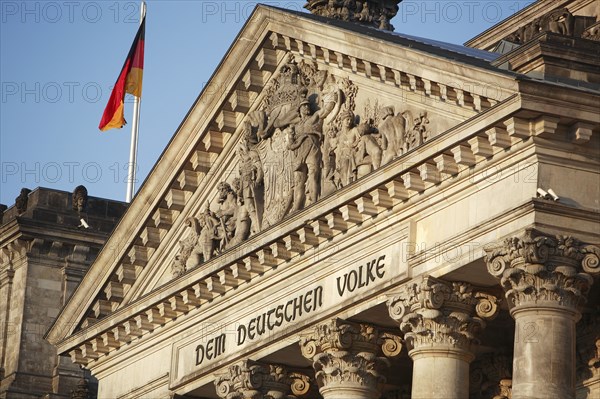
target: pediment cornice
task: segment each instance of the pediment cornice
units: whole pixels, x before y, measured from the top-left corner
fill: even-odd
[[[439,184],[444,179],[504,151],[516,142],[555,130],[559,118],[542,116],[514,116],[524,106],[513,77],[474,67],[441,66],[448,61],[397,46],[390,46],[385,57],[381,57],[381,48],[368,37],[355,36],[353,45],[347,45],[349,32],[334,28],[325,36],[325,28],[316,23],[271,8],[259,7],[190,111],[86,277],[61,315],[47,338],[63,352],[70,351],[75,362],[88,363],[178,317],[220,297],[239,285],[336,235],[390,209],[396,209]],[[244,250],[229,251],[151,292],[145,292],[153,278],[145,275],[171,259],[173,249],[181,237],[185,218],[199,213],[208,199],[214,198],[214,189],[233,167],[235,147],[245,116],[258,107],[262,91],[289,54],[314,62],[345,75],[351,75],[389,90],[405,90],[407,102],[435,96],[438,102],[462,115],[464,121],[397,159],[380,167],[356,184],[346,186],[313,206],[288,217],[284,226],[279,224],[250,237],[244,244]],[[486,97],[449,84],[443,79],[445,73],[480,82],[501,82],[493,97]],[[595,127],[582,124],[579,130],[582,143]]]
[[[542,1],[537,1],[521,10],[513,9],[516,13],[475,37],[466,42],[465,45],[470,47],[488,50],[492,50],[499,41],[505,39],[529,24],[542,17],[551,10],[557,10],[563,8],[567,8],[573,14],[579,14],[581,10],[593,6],[596,0],[546,0]],[[518,8],[518,2],[514,5]]]

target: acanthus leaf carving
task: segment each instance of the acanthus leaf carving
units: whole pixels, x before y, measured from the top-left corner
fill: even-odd
[[[245,360],[237,364],[230,365],[226,371],[217,375],[214,382],[218,396],[225,399],[296,399],[296,397],[290,394],[293,380],[289,376],[287,371],[282,365],[267,364],[250,360]]]
[[[362,387],[370,391],[379,391],[385,380],[382,370],[389,365],[389,360],[380,354],[391,357],[400,355],[402,344],[401,338],[388,332],[382,331],[369,324],[349,322],[341,319],[333,319],[328,322],[323,323],[302,334],[300,338],[300,345],[302,353],[306,358],[312,361],[318,386],[323,390],[342,384]]]
[[[484,319],[490,320],[494,318],[498,311],[498,300],[492,295],[482,292],[475,291],[471,285],[463,282],[454,282],[450,283],[427,276],[408,283],[401,287],[401,294],[388,299],[388,307],[390,315],[393,319],[398,321],[409,351],[423,347],[429,347],[433,345],[441,345],[453,347],[465,350],[470,350],[472,345],[477,343],[478,335],[485,326]]]
[[[507,238],[501,243],[487,246],[485,258],[489,273],[500,280],[510,307],[521,305],[544,302],[554,303],[577,311],[585,304],[587,295],[593,282],[592,275],[600,275],[600,250],[594,245],[585,245],[573,237],[560,235],[554,236],[547,235],[534,229],[527,229],[521,236]]]

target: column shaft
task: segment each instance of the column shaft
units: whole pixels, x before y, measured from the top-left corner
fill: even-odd
[[[581,317],[581,312],[587,300],[587,296],[594,281],[593,276],[600,274],[600,248],[583,243],[573,237],[560,235],[548,235],[534,229],[526,229],[522,235],[509,238],[486,248],[486,259],[488,272],[499,280],[504,291],[511,314],[516,323],[514,350],[512,399],[560,398],[575,399],[575,371],[576,323]]]
[[[537,399],[552,398],[575,399],[575,347],[576,341],[575,334],[576,314],[563,309],[543,308],[528,308],[512,312],[516,324],[514,348],[513,373],[513,386],[512,391],[513,399]]]
[[[484,319],[492,319],[497,313],[497,297],[475,290],[471,285],[463,282],[448,282],[427,276],[413,280],[401,287],[400,295],[392,297],[387,303],[390,315],[394,320],[399,321],[410,356],[413,360],[412,399],[442,398],[447,399],[469,399],[469,366],[474,357],[474,351],[478,336],[485,326]]]
[[[413,360],[413,369],[412,390],[411,399],[429,399],[433,398],[456,399],[469,399],[469,361],[466,353],[460,353],[463,351],[441,350],[416,350],[411,352],[411,356]]]
[[[320,393],[323,399],[380,399],[380,393],[370,391],[359,386],[354,387],[334,386],[329,386],[320,389]]]

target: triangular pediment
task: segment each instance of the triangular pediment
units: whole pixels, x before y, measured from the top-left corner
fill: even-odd
[[[207,274],[195,292],[183,293],[183,303],[165,301],[156,319],[187,311],[187,307],[222,294],[270,265],[293,257],[294,243],[281,247],[275,240],[269,249],[240,261],[245,245],[257,249],[256,242],[267,242],[282,219],[334,195],[370,173],[381,171],[409,152],[418,151],[421,145],[514,95],[515,77],[493,69],[481,58],[423,41],[343,23],[326,24],[319,18],[259,5],[178,130],[105,247],[58,320],[71,328],[64,332],[54,327],[49,336],[54,343],[116,312],[132,306],[142,312],[144,298],[186,280],[188,269],[206,268]],[[224,261],[240,265],[225,272],[219,268]],[[302,242],[320,239],[300,232]],[[424,184],[413,175],[412,188]],[[345,220],[352,220],[353,210],[348,208]],[[396,187],[398,199],[404,196],[402,187]],[[363,210],[378,205],[366,204]]]

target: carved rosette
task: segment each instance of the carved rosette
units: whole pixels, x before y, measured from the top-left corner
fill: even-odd
[[[489,273],[500,280],[510,307],[530,306],[544,304],[556,305],[579,312],[587,300],[587,295],[593,282],[592,275],[600,275],[600,249],[595,246],[583,244],[575,238],[568,236],[550,236],[529,228],[521,237],[510,237],[501,244],[487,248],[485,258]]]
[[[401,352],[402,344],[400,337],[379,330],[372,325],[348,322],[340,319],[333,319],[324,323],[301,335],[300,342],[302,354],[313,362],[317,383],[323,396],[326,396],[325,392],[339,387],[360,389],[366,392],[368,396],[378,397],[385,378],[382,372],[385,367],[389,366],[389,360],[381,354],[390,357],[398,356]]]
[[[401,294],[388,300],[388,309],[391,317],[400,323],[400,328],[403,333],[409,352],[416,349],[443,346],[470,351],[472,345],[476,343],[478,334],[485,326],[484,319],[492,319],[496,316],[498,309],[498,301],[496,297],[482,292],[475,292],[472,286],[466,283],[457,282],[449,283],[429,276],[413,281],[403,286]]]
[[[216,390],[219,397],[226,399],[293,399],[296,397],[290,394],[293,380],[289,377],[287,372],[283,366],[259,363],[251,360],[246,360],[237,364],[229,366],[228,370],[221,374],[217,375],[215,382]]]

